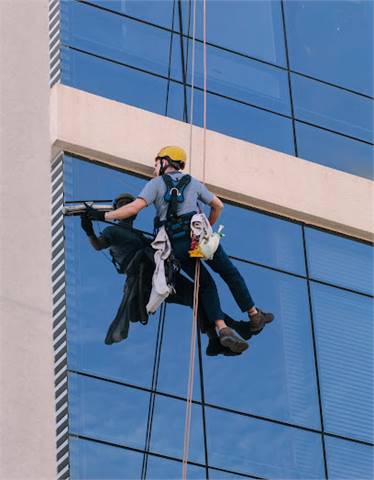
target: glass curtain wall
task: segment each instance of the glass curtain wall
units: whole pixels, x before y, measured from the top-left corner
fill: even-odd
[[[372,344],[373,315],[372,246],[295,222],[227,203],[222,218],[226,234],[223,244],[245,279],[257,304],[275,313],[276,320],[258,336],[251,339],[249,349],[238,357],[210,357],[205,354],[208,339],[202,333],[198,350],[193,402],[188,478],[204,479],[238,478],[311,479],[372,478],[373,439]],[[169,304],[150,317],[147,325],[131,323],[128,339],[112,345],[105,345],[104,338],[121,300],[125,278],[116,272],[106,251],[98,252],[91,247],[77,217],[65,217],[67,296],[70,473],[71,479],[138,479],[181,478],[192,310],[187,307]],[[67,155],[64,159],[64,203],[98,200],[108,203],[121,192],[139,193],[146,179]],[[215,275],[224,311],[239,320],[244,318],[222,281]],[[134,226],[148,232],[152,230],[153,207],[141,211]],[[96,221],[94,228],[98,235],[106,225]]]
[[[213,130],[359,176],[373,179],[373,1],[335,1],[263,0],[257,1],[207,0],[207,127]],[[193,19],[192,2],[176,0],[93,0],[89,1],[61,0],[62,82],[86,91],[184,121],[190,121],[191,71]],[[202,125],[202,89],[203,85],[202,54],[202,2],[198,0],[196,16],[194,115],[193,123]]]

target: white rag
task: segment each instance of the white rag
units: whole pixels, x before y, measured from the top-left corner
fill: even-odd
[[[212,234],[213,233],[212,228],[205,214],[203,213],[199,213],[192,216],[191,221],[191,228],[192,232],[195,236],[199,238],[200,242],[203,238],[209,238]]]
[[[146,306],[147,313],[153,314],[159,306],[173,291],[173,287],[168,285],[166,279],[164,261],[170,256],[171,250],[171,245],[164,226],[162,226],[159,231],[155,239],[151,245],[155,251],[154,258],[156,265],[152,280],[152,289],[149,300]]]

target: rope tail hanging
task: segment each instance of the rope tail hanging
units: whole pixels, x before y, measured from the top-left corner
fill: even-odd
[[[185,423],[182,470],[182,480],[187,480],[187,466],[189,453],[190,435],[192,411],[192,404],[195,364],[197,330],[200,275],[200,260],[196,259],[194,283],[192,328],[191,337],[188,384]],[[192,44],[191,88],[190,109],[190,133],[189,156],[190,160],[189,165],[189,173],[191,173],[192,165],[192,153],[194,102],[194,86],[195,64],[195,46],[196,24],[196,0],[193,0],[193,21]],[[204,79],[204,95],[203,118],[203,181],[205,181],[206,141],[206,112],[207,108],[206,95],[206,81],[207,73],[206,50],[206,0],[203,0],[203,35]]]

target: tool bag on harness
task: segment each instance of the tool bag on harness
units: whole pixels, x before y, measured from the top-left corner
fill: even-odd
[[[157,216],[155,220],[155,228],[159,228],[163,225],[165,226],[167,233],[170,239],[174,239],[189,234],[190,228],[190,222],[191,218],[196,212],[191,212],[178,216],[178,205],[184,202],[184,190],[191,181],[191,175],[185,175],[178,181],[173,180],[170,175],[164,174],[162,177],[166,185],[166,192],[163,199],[168,203],[168,208],[166,217],[166,221],[160,221]]]

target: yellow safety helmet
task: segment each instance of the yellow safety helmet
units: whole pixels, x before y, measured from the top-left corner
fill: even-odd
[[[157,158],[162,159],[164,158],[169,160],[172,162],[178,162],[182,163],[181,168],[183,169],[185,165],[187,160],[187,156],[185,151],[183,148],[176,146],[166,146],[161,149],[158,153],[156,157],[157,160]]]

